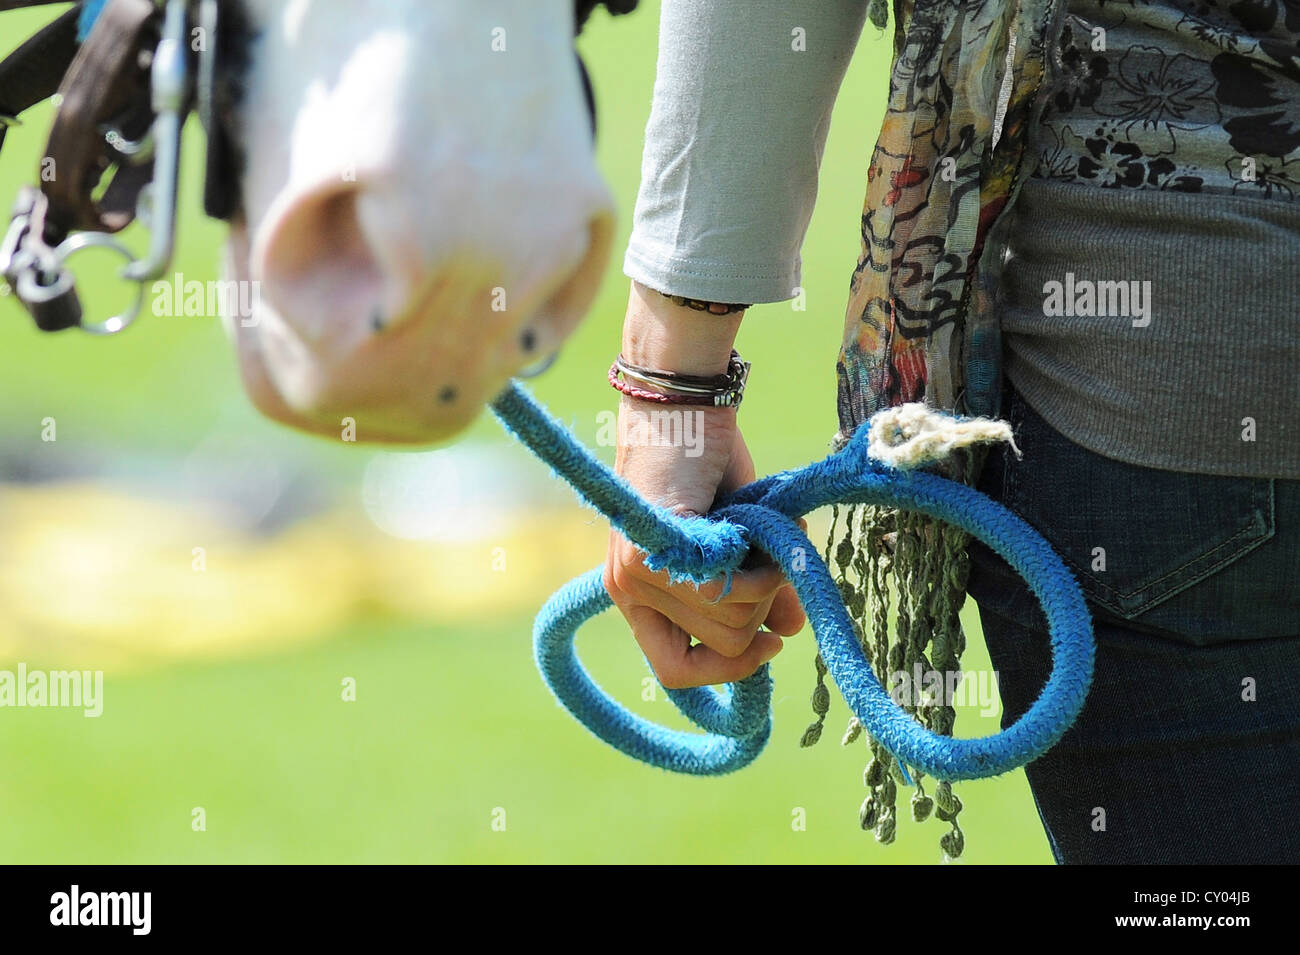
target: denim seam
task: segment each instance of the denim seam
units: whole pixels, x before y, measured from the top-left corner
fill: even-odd
[[[1108,594],[1120,599],[1129,597],[1151,588],[1180,573],[1193,564],[1206,559],[1218,551],[1233,544],[1241,536],[1251,531],[1251,526],[1243,526],[1232,535],[1213,547],[1193,557],[1159,577],[1141,586],[1125,593],[1097,580],[1098,589],[1105,590]],[[1083,567],[1067,555],[1061,554],[1066,563],[1083,572]],[[1253,515],[1250,524],[1256,523]],[[1264,535],[1268,536],[1267,528]],[[1221,562],[1213,566],[1220,566]]]
[[[1097,588],[1118,599],[1124,599],[1147,590],[1183,573],[1192,565],[1208,559],[1217,552],[1236,543],[1236,539],[1250,533],[1256,523],[1255,516],[1251,516],[1251,524],[1239,529],[1230,537],[1181,564],[1142,586],[1130,591],[1120,591],[1100,581],[1096,581]],[[1256,542],[1255,546],[1273,537],[1274,529],[1273,496],[1269,491],[1268,502],[1254,502],[1257,516],[1261,505],[1266,505],[1265,529]],[[1197,574],[1187,583],[1195,583],[1249,551],[1236,551],[1211,565],[1204,573]],[[1083,568],[1067,555],[1061,555],[1068,565],[1083,572]],[[1266,489],[1273,490],[1273,482],[1265,477]],[[1252,496],[1258,495],[1252,490]]]
[[[1273,480],[1264,478],[1267,501],[1255,504],[1257,516],[1262,505],[1266,508],[1265,527],[1246,547],[1237,549],[1213,563],[1203,571],[1193,572],[1186,581],[1129,609],[1120,605],[1120,601],[1153,588],[1170,578],[1187,572],[1189,568],[1231,545],[1244,535],[1250,534],[1255,521],[1252,516],[1251,526],[1245,526],[1219,544],[1192,558],[1158,578],[1131,591],[1122,592],[1098,580],[1067,555],[1060,555],[1066,564],[1079,572],[1085,584],[1102,593],[1092,599],[1124,617],[1136,616],[1173,597],[1248,553],[1272,537],[1275,532],[1275,517],[1273,497]]]
[[[1276,522],[1273,479],[1255,479],[1251,492],[1251,502],[1255,510],[1249,522],[1223,541],[1187,560],[1159,577],[1125,593],[1100,580],[1072,558],[1053,545],[1063,561],[1077,576],[1090,599],[1104,608],[1127,619],[1136,617],[1182,592],[1258,547],[1274,535]],[[1007,465],[1003,472],[1002,503],[1023,519],[1028,520],[1018,505],[1015,468]],[[1009,403],[1008,416],[1014,434],[1023,422],[1023,397],[1017,392]],[[1161,593],[1151,596],[1130,608],[1123,605],[1126,600],[1150,591],[1172,579],[1176,581],[1179,575],[1186,575],[1186,581],[1176,582]],[[1261,510],[1265,514],[1263,531],[1250,538]],[[1206,563],[1210,563],[1201,570],[1190,569]],[[1217,558],[1226,548],[1232,549],[1225,555]]]

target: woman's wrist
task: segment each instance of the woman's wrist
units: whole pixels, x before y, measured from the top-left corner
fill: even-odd
[[[728,372],[733,347],[743,313],[718,315],[677,304],[667,297],[633,281],[622,335],[622,356],[631,364],[691,375],[719,375]]]

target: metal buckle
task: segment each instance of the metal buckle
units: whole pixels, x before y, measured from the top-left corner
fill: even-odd
[[[738,353],[733,352],[732,365],[732,376],[734,385],[726,397],[731,400],[725,402],[728,406],[738,407],[743,399],[744,394],[752,363],[741,359]]]
[[[0,247],[0,273],[14,290],[19,300],[45,330],[57,330],[75,325],[92,334],[113,334],[131,324],[143,308],[144,286],[137,283],[137,293],[133,304],[126,310],[102,322],[87,324],[81,321],[81,308],[76,294],[75,279],[66,262],[78,252],[88,247],[105,247],[116,251],[130,262],[133,255],[112,237],[104,233],[84,232],[68,237],[55,248],[49,247],[42,234],[48,199],[38,190],[27,188],[21,193],[8,230]]]
[[[45,218],[49,202],[42,192],[32,187],[26,187],[20,193],[14,208],[10,225],[0,246],[0,274],[14,291],[20,302],[43,331],[57,331],[80,324],[81,310],[72,277],[63,267],[56,250],[49,247],[44,238]]]
[[[162,35],[151,63],[151,104],[155,117],[147,134],[138,141],[128,141],[115,127],[105,127],[106,141],[128,162],[135,164],[154,159],[153,180],[140,192],[135,216],[151,231],[147,254],[140,259],[107,232],[83,231],[66,238],[54,249],[47,244],[43,233],[47,199],[38,189],[23,189],[0,249],[0,272],[44,331],[76,326],[91,334],[112,335],[131,325],[142,311],[146,284],[162,277],[170,266],[175,250],[181,141],[191,83],[187,44],[188,0],[166,0]],[[76,280],[67,263],[76,253],[89,248],[107,248],[121,255],[127,263],[120,276],[137,286],[134,302],[124,311],[99,322],[84,323],[76,293]]]
[[[18,273],[26,267],[26,261],[19,258],[23,253],[22,244],[30,228],[30,212],[31,200],[26,189],[20,195],[12,214],[11,222],[3,240],[0,244],[0,275],[12,284],[16,282]]]

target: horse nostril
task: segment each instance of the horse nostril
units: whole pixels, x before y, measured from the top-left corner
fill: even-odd
[[[383,330],[390,320],[385,297],[390,285],[376,250],[372,248],[358,215],[359,188],[352,184],[332,184],[297,198],[260,240],[260,277],[263,281],[262,293],[267,303],[287,320],[303,338],[316,341],[339,336],[351,325],[353,330],[368,333]]]
[[[285,407],[311,421],[333,421],[337,411],[367,411],[370,435],[410,441],[436,440],[465,426],[513,374],[536,375],[553,366],[561,346],[586,312],[598,290],[612,244],[614,215],[602,206],[593,213],[585,193],[577,213],[566,209],[545,229],[519,235],[513,224],[452,220],[418,223],[411,198],[388,182],[363,176],[359,182],[324,181],[286,187],[254,231],[248,271],[262,281],[262,301],[269,319],[254,344]],[[511,310],[491,308],[487,291],[504,285],[513,276]]]

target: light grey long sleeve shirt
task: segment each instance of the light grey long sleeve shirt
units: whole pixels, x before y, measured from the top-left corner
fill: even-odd
[[[1105,0],[1070,0],[1058,85],[1041,126],[1031,133],[1032,171],[1018,201],[999,306],[1007,376],[1035,410],[1072,441],[1100,454],[1148,467],[1219,475],[1300,479],[1300,267],[1300,88],[1287,57],[1297,41],[1285,17],[1265,18],[1192,0],[1161,0],[1118,6]],[[659,291],[718,302],[771,302],[791,298],[800,282],[800,250],[817,196],[817,175],[835,99],[866,17],[864,0],[663,0],[657,77],[625,273]],[[832,197],[856,218],[862,194]]]
[[[666,0],[662,5],[657,73],[632,236],[625,258],[625,274],[649,287],[679,295],[719,302],[775,302],[792,298],[800,281],[800,251],[817,197],[817,177],[835,100],[865,20],[866,4],[858,0]]]

